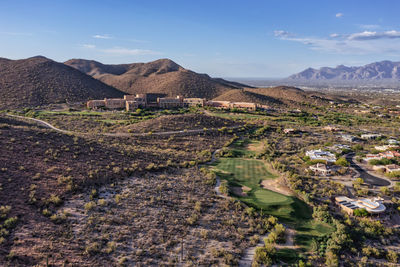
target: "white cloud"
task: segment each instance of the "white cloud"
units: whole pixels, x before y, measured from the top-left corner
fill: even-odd
[[[97,35],[93,35],[92,37],[98,39],[112,39],[113,37],[111,35],[107,34],[95,34]]]
[[[96,46],[92,44],[83,44],[82,46],[85,48],[92,49],[96,48]]]
[[[109,54],[120,55],[132,56],[145,55],[158,55],[162,53],[156,51],[144,49],[132,49],[120,47],[106,48],[97,48],[95,45],[91,44],[82,44],[84,45],[80,45],[84,48],[89,49],[103,53]]]
[[[373,53],[381,53],[400,54],[400,32],[393,30],[392,31],[380,32],[372,32],[366,31],[358,33],[348,34],[339,34],[335,33],[330,35],[330,37],[298,37],[290,33],[283,31],[275,31],[275,36],[282,40],[297,42],[307,45],[310,49],[327,52],[341,54],[354,54],[361,55]],[[384,41],[386,39],[394,39],[390,42]]]
[[[357,40],[361,41],[366,40],[387,39],[391,39],[400,38],[400,32],[398,31],[393,30],[391,31],[380,32],[372,31],[366,31],[349,35],[348,39],[351,40]]]
[[[372,24],[361,24],[357,26],[361,27],[360,28],[368,30],[372,30],[377,29],[381,27],[380,25]]]
[[[274,35],[277,37],[284,38],[288,38],[293,36],[292,34],[286,31],[280,30],[276,30],[275,32],[274,30]]]
[[[140,55],[155,55],[160,54],[159,52],[151,50],[141,49],[132,49],[120,47],[113,47],[115,48],[101,49],[99,51],[109,54],[124,55],[135,55],[133,56]]]
[[[17,36],[33,36],[33,33],[16,32],[15,32],[0,32],[0,35],[4,35]]]
[[[342,13],[338,13],[334,16],[336,16],[336,18],[340,18],[344,16],[344,14]]]

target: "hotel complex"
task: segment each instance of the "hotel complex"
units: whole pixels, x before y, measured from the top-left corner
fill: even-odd
[[[124,98],[119,98],[99,100],[91,100],[87,102],[87,108],[94,109],[102,108],[113,109],[122,109],[124,108],[128,111],[136,110],[138,108],[149,108],[153,107],[164,108],[175,108],[195,106],[206,106],[225,109],[244,109],[254,111],[258,109],[267,109],[267,106],[261,105],[255,103],[243,102],[217,101],[211,100],[208,101],[204,98],[185,98],[181,96],[172,97],[168,97],[164,94],[146,93],[148,94],[125,95]]]

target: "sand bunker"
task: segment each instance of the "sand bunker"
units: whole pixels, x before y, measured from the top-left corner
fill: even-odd
[[[292,191],[286,186],[285,185],[281,183],[281,179],[268,179],[262,181],[261,186],[266,189],[279,193],[289,196],[293,195]]]
[[[243,196],[241,197],[247,196],[247,192],[251,190],[252,189],[246,186],[242,186],[240,187],[232,187],[229,189],[233,192],[232,193],[238,196]]]

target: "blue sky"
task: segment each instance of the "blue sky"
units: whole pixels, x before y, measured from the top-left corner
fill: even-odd
[[[335,66],[340,64],[351,65],[361,65],[382,60],[400,61],[400,30],[399,19],[400,1],[396,0],[375,1],[369,0],[302,1],[296,0],[228,0],[203,0],[199,1],[183,0],[124,1],[120,0],[24,0],[0,0],[0,57],[16,59],[42,55],[61,62],[73,58],[93,59],[106,63],[116,63],[145,62],[161,58],[169,58],[186,68],[199,72],[221,77],[284,77],[309,67]]]

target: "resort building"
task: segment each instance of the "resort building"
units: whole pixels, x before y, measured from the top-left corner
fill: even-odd
[[[183,98],[182,96],[178,96],[174,98],[170,97],[157,98],[158,107],[163,108],[174,108],[183,107],[184,105]]]
[[[125,108],[126,104],[126,100],[124,99],[115,98],[113,99],[108,99],[106,98],[104,99],[105,103],[105,107],[109,109],[118,109]]]
[[[306,156],[310,157],[311,160],[322,160],[328,162],[335,162],[336,160],[336,156],[332,153],[328,151],[324,151],[324,150],[319,149],[317,150],[311,150],[306,152]]]
[[[87,102],[87,107],[93,109],[104,107],[110,109],[121,109],[125,108],[128,112],[140,108],[149,108],[153,107],[160,108],[176,108],[194,106],[207,106],[225,109],[245,109],[250,111],[254,111],[268,106],[261,106],[255,103],[243,102],[217,101],[207,101],[203,98],[185,98],[181,96],[169,97],[165,94],[149,93],[144,94],[126,95],[122,98],[118,98],[99,100],[91,100]]]
[[[339,196],[335,198],[336,203],[338,204],[340,208],[349,214],[353,214],[355,209],[364,209],[368,212],[372,214],[378,214],[384,212],[387,208],[381,203],[383,199],[379,198],[375,198],[369,199],[366,198],[357,200],[351,199],[345,196]]]
[[[105,101],[103,100],[89,100],[87,103],[87,108],[92,109],[97,109],[101,107],[105,107]]]
[[[255,111],[257,109],[257,105],[256,103],[244,102],[230,102],[229,108],[244,109],[252,111]]]
[[[203,107],[205,105],[206,101],[206,99],[204,98],[185,98],[184,97],[183,102],[185,105],[186,106],[198,106]]]
[[[207,101],[206,104],[208,106],[218,108],[229,108],[230,106],[230,102],[228,101],[215,101],[209,100],[211,101]]]

